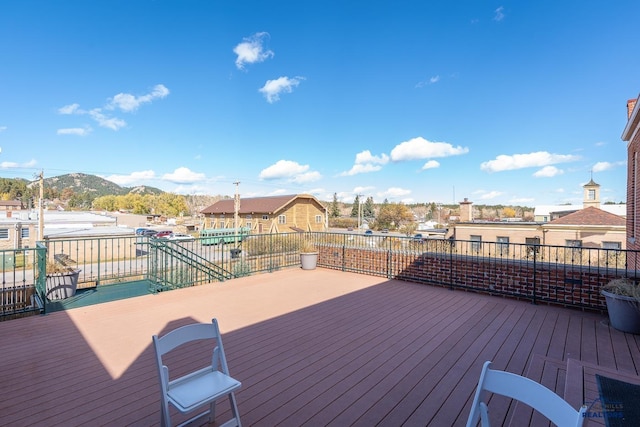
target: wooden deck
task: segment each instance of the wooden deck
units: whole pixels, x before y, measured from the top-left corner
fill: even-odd
[[[545,384],[577,406],[596,397],[593,376],[597,371],[640,384],[640,337],[615,331],[608,326],[606,316],[434,287],[324,269],[309,271],[292,269],[209,285],[144,296],[0,323],[0,424],[15,426],[45,425],[50,426],[151,426],[160,424],[158,386],[150,337],[191,322],[209,322],[213,316],[219,319],[231,373],[244,384],[237,395],[242,424],[260,426],[464,426],[483,361],[494,360],[494,367],[525,375]],[[538,419],[531,412],[505,399],[493,398],[489,405],[495,425],[537,425]],[[226,402],[219,406],[219,420],[228,414]]]

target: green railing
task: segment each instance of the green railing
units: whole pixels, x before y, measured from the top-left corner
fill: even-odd
[[[4,319],[28,313],[46,312],[48,300],[46,278],[47,264],[58,262],[78,271],[77,290],[116,284],[127,286],[135,281],[148,280],[150,293],[209,283],[300,266],[299,249],[308,241],[313,242],[319,251],[318,266],[346,271],[470,290],[519,298],[585,308],[602,309],[603,303],[599,293],[600,287],[613,277],[637,278],[638,252],[621,250],[429,239],[425,240],[387,234],[365,235],[361,233],[309,233],[264,234],[245,237],[237,244],[203,245],[200,239],[180,241],[156,240],[144,236],[108,237],[40,241],[35,248],[0,251],[2,275],[0,318]]]

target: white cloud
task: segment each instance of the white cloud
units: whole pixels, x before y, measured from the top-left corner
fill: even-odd
[[[0,169],[22,168],[29,168],[33,167],[37,164],[36,160],[33,159],[29,161],[24,163],[12,162],[4,161],[6,162],[0,162]]]
[[[292,182],[300,183],[304,183],[317,181],[321,179],[323,177],[322,176],[319,172],[315,171],[310,171],[296,176],[291,179]]]
[[[386,190],[378,193],[377,195],[382,198],[390,198],[394,199],[402,197],[411,194],[411,190],[401,188],[397,187],[391,187]]]
[[[356,155],[355,164],[368,164],[370,163],[383,165],[389,162],[389,157],[385,154],[378,156],[373,156],[369,150],[364,150]]]
[[[270,35],[266,32],[260,32],[243,39],[244,41],[238,44],[233,50],[233,51],[237,56],[235,63],[237,68],[241,70],[244,69],[245,64],[250,64],[262,62],[274,56],[274,52],[270,50],[265,50],[263,46],[264,40]]]
[[[85,136],[91,133],[92,132],[92,128],[88,126],[84,128],[68,128],[58,129],[56,133],[59,135],[70,135]]]
[[[440,77],[441,76],[437,75],[429,78],[429,80],[425,82],[426,81],[421,81],[416,84],[416,87],[421,88],[427,85],[435,84],[436,83],[440,81]]]
[[[7,130],[7,126],[0,126],[0,132],[5,132],[3,131]]]
[[[138,96],[122,93],[116,95],[108,101],[104,107],[98,107],[87,111],[80,108],[77,103],[67,105],[58,109],[58,113],[64,115],[88,115],[97,122],[100,127],[104,127],[116,131],[128,125],[124,120],[116,117],[112,117],[104,113],[103,109],[109,111],[117,109],[123,112],[135,112],[141,105],[149,103],[155,100],[164,98],[170,93],[168,88],[161,84],[154,86],[150,93],[144,95]],[[73,132],[65,132],[68,134]]]
[[[542,177],[544,178],[553,177],[564,174],[564,171],[555,167],[556,166],[546,166],[541,169],[537,171],[532,175],[535,177]]]
[[[260,91],[265,97],[269,103],[277,102],[280,98],[280,93],[291,93],[293,90],[293,88],[298,86],[301,80],[304,80],[304,77],[297,77],[293,78],[285,77],[280,77],[275,80],[268,80],[263,87],[258,90]]]
[[[184,167],[178,167],[174,172],[162,175],[162,179],[175,183],[180,184],[192,183],[204,180],[206,175],[202,173],[197,173],[192,171],[188,168]]]
[[[598,162],[593,166],[592,171],[595,172],[601,172],[612,169],[619,166],[623,166],[627,164],[626,163],[625,161],[621,161],[617,162],[613,162],[615,163],[607,162]]]
[[[528,198],[525,197],[521,198],[514,198],[510,200],[511,205],[512,204],[519,205],[526,205],[530,203],[532,203],[536,200],[533,198]]]
[[[579,160],[581,156],[571,155],[567,155],[553,154],[543,151],[525,154],[505,155],[498,155],[494,160],[483,162],[480,166],[481,170],[489,172],[495,172],[520,169],[532,167],[539,167],[561,163],[571,162]]]
[[[351,176],[363,173],[375,172],[383,168],[381,167],[389,162],[389,157],[384,153],[379,156],[373,156],[369,150],[365,150],[356,154],[355,163],[353,167],[348,171],[340,174],[342,176]]]
[[[100,126],[116,131],[126,126],[126,122],[121,119],[105,115],[100,108],[97,108],[92,110],[88,113]]]
[[[504,18],[505,17],[504,12],[504,8],[503,6],[499,6],[494,12],[494,18],[492,18],[496,21],[502,21]]]
[[[79,114],[83,113],[79,109],[79,104],[75,103],[65,106],[64,106],[58,109],[58,113],[64,115],[77,114]]]
[[[137,110],[141,105],[149,103],[157,99],[164,99],[170,92],[163,84],[159,84],[154,87],[150,93],[143,95],[137,97],[131,94],[123,93],[119,93],[112,98],[105,108],[109,109],[109,110],[117,108],[124,112],[132,112]]]
[[[306,183],[316,181],[322,178],[322,175],[318,172],[308,170],[310,169],[309,165],[301,165],[296,162],[287,160],[279,160],[278,162],[262,170],[259,175],[260,179],[266,180],[285,179],[291,182],[300,183]]]
[[[151,170],[142,171],[134,172],[128,175],[112,175],[104,177],[104,178],[117,184],[123,186],[129,186],[133,184],[141,185],[142,182],[154,179],[155,177],[155,172]]]
[[[429,160],[422,166],[422,170],[425,170],[432,169],[440,167],[440,163],[438,161],[434,160]]]
[[[358,186],[353,189],[353,194],[361,194],[373,191],[376,188],[372,186]]]
[[[491,191],[485,193],[480,196],[480,199],[485,200],[495,199],[496,198],[502,195],[504,193],[497,191]]]
[[[268,180],[274,179],[289,178],[299,174],[305,173],[309,169],[309,165],[301,165],[296,162],[292,161],[284,160],[280,160],[272,165],[264,169],[260,173],[258,178]]]
[[[362,164],[356,164],[348,171],[344,172],[339,175],[344,176],[351,176],[363,173],[368,173],[378,171],[382,169],[382,166],[378,165],[368,164],[360,165]]]
[[[441,142],[431,142],[421,137],[417,137],[401,143],[394,147],[391,152],[391,160],[395,162],[402,161],[425,159],[437,157],[445,157],[464,154],[468,152],[468,148],[459,146],[455,147],[449,143]]]

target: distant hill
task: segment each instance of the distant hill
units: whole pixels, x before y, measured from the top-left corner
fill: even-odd
[[[152,194],[157,195],[165,192],[157,188],[145,186],[131,187],[123,187],[103,178],[93,175],[78,173],[72,173],[70,174],[62,175],[44,179],[44,186],[51,189],[61,192],[66,189],[70,189],[77,194],[83,194],[87,193],[91,194],[92,198],[108,195],[125,195],[130,193],[134,193],[143,195],[148,194]]]

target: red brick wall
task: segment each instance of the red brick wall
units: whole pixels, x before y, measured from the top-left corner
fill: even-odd
[[[428,284],[469,290],[519,299],[524,299],[553,305],[572,306],[602,311],[606,310],[605,298],[600,295],[600,288],[612,279],[620,276],[613,271],[609,274],[606,270],[552,263],[537,263],[535,269],[532,261],[518,261],[468,256],[454,256],[415,252],[397,253],[392,251],[372,249],[340,248],[320,247],[319,266]]]

